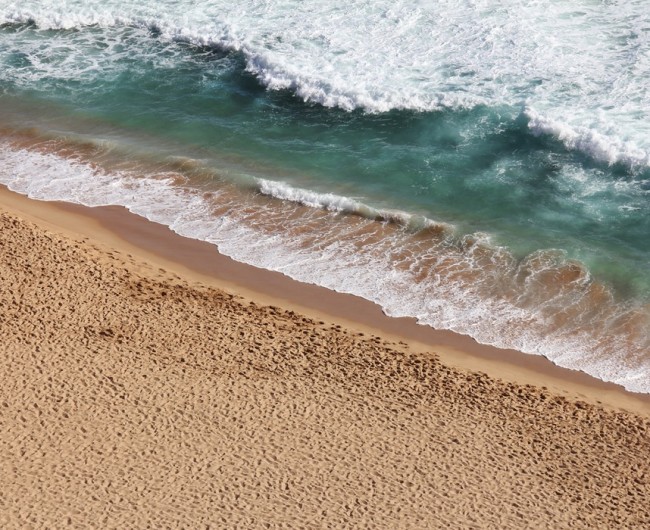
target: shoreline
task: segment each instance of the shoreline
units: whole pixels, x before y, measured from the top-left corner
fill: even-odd
[[[470,337],[417,324],[414,318],[397,318],[386,316],[376,304],[356,296],[337,292],[316,285],[301,283],[278,272],[262,269],[238,262],[220,253],[215,245],[181,236],[166,227],[132,213],[122,206],[89,207],[65,202],[34,200],[0,186],[0,208],[54,231],[65,235],[82,236],[179,275],[188,280],[212,286],[260,304],[297,312],[313,319],[326,321],[356,332],[379,337],[387,341],[407,346],[413,352],[435,354],[444,365],[471,373],[482,372],[493,378],[508,382],[534,386],[575,401],[582,400],[612,409],[618,409],[650,417],[650,394],[631,393],[618,385],[602,381],[583,372],[560,367],[543,357],[481,344]]]
[[[606,385],[579,383],[575,374],[563,377],[506,362],[497,351],[493,360],[476,353],[427,344],[444,338],[408,320],[390,319],[367,302],[308,286],[218,257],[214,247],[174,236],[166,229],[111,207],[93,209],[35,201],[0,190],[0,329],[4,353],[0,357],[0,527],[205,528],[327,528],[522,528],[646,528],[650,523],[650,510],[643,501],[650,495],[650,417],[644,400]]]

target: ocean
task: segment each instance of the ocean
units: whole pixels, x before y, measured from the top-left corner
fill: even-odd
[[[209,241],[234,259],[377,302],[388,315],[415,317],[422,324],[470,335],[479,342],[544,356],[561,366],[580,370],[635,392],[650,393],[650,12],[645,1],[503,1],[331,0],[151,1],[0,0],[0,183],[33,198],[96,205],[118,204],[189,237]]]

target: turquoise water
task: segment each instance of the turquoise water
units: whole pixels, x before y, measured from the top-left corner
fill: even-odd
[[[378,301],[388,314],[416,316],[422,323],[470,334],[477,340],[534,353],[639,391],[650,392],[650,124],[648,18],[641,3],[631,3],[623,10],[577,2],[530,7],[489,3],[410,7],[406,4],[308,2],[298,10],[287,2],[241,4],[237,10],[219,2],[189,3],[35,2],[27,8],[0,1],[0,126],[3,132],[1,181],[13,188],[39,198],[57,198],[91,204],[123,204],[190,237],[209,240],[237,259]]]

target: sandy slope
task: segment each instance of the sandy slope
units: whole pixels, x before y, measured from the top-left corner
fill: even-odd
[[[209,527],[532,528],[650,528],[650,420],[571,401],[532,386],[519,386],[443,366],[434,356],[411,352],[404,344],[394,344],[276,308],[263,306],[184,279],[87,240],[65,238],[7,213],[0,218],[0,527]]]

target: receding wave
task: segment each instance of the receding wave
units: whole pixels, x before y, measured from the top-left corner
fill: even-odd
[[[379,304],[388,315],[415,317],[422,324],[471,335],[480,342],[546,356],[559,365],[580,370],[638,392],[650,392],[650,308],[642,303],[619,300],[607,286],[595,280],[584,266],[557,249],[540,250],[520,260],[503,247],[493,244],[488,234],[458,234],[446,225],[374,209],[357,200],[329,194],[320,194],[258,179],[253,192],[224,180],[209,189],[190,187],[184,171],[201,171],[201,163],[187,159],[172,159],[168,171],[148,171],[145,167],[111,171],[84,160],[84,156],[62,156],[60,148],[4,144],[0,147],[0,181],[14,190],[39,199],[59,199],[90,205],[120,204],[183,235],[216,244],[223,253],[243,262],[282,272],[298,280],[361,296]]]

